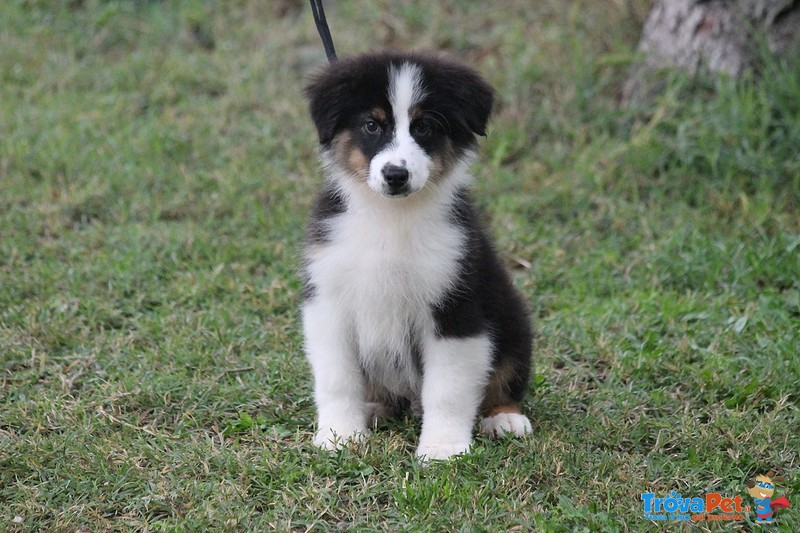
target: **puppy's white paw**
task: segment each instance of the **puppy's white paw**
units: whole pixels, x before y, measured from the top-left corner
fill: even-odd
[[[313,440],[314,445],[328,451],[334,451],[342,448],[351,442],[362,442],[370,432],[366,429],[361,429],[355,428],[339,430],[332,428],[323,428],[317,432]]]
[[[484,418],[480,423],[480,432],[491,437],[502,437],[507,434],[513,434],[517,436],[524,436],[532,431],[532,427],[528,418],[524,414],[510,412],[512,413],[500,413],[496,415]]]
[[[445,441],[421,441],[415,454],[425,462],[450,459],[455,456],[464,454],[468,452],[471,444],[470,441],[453,442]]]

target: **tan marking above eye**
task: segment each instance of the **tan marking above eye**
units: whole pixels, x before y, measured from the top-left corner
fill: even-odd
[[[380,122],[386,122],[388,117],[387,113],[383,108],[379,107],[372,108],[371,114],[374,119]]]
[[[421,107],[417,106],[410,110],[409,115],[412,121],[416,120],[422,117],[424,112],[423,111]]]

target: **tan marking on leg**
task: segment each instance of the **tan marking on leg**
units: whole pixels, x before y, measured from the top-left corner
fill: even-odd
[[[515,400],[511,398],[506,388],[507,383],[512,380],[515,374],[515,369],[512,362],[508,360],[503,360],[494,368],[488,382],[485,390],[485,394],[480,411],[483,416],[491,416],[495,414],[495,410],[504,406],[515,405]]]
[[[504,405],[496,407],[491,410],[487,416],[488,417],[496,416],[497,415],[507,413],[521,414],[519,406],[514,404],[507,404],[509,405]]]

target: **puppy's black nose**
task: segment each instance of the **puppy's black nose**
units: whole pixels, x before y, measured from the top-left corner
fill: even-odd
[[[385,181],[390,188],[395,189],[399,189],[405,186],[409,179],[409,173],[407,168],[393,165],[386,165],[382,170]]]

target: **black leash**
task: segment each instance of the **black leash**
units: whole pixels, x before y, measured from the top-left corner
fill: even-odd
[[[313,15],[316,25],[324,46],[329,63],[336,60],[336,54],[333,42],[324,12],[322,0],[310,0]]]

